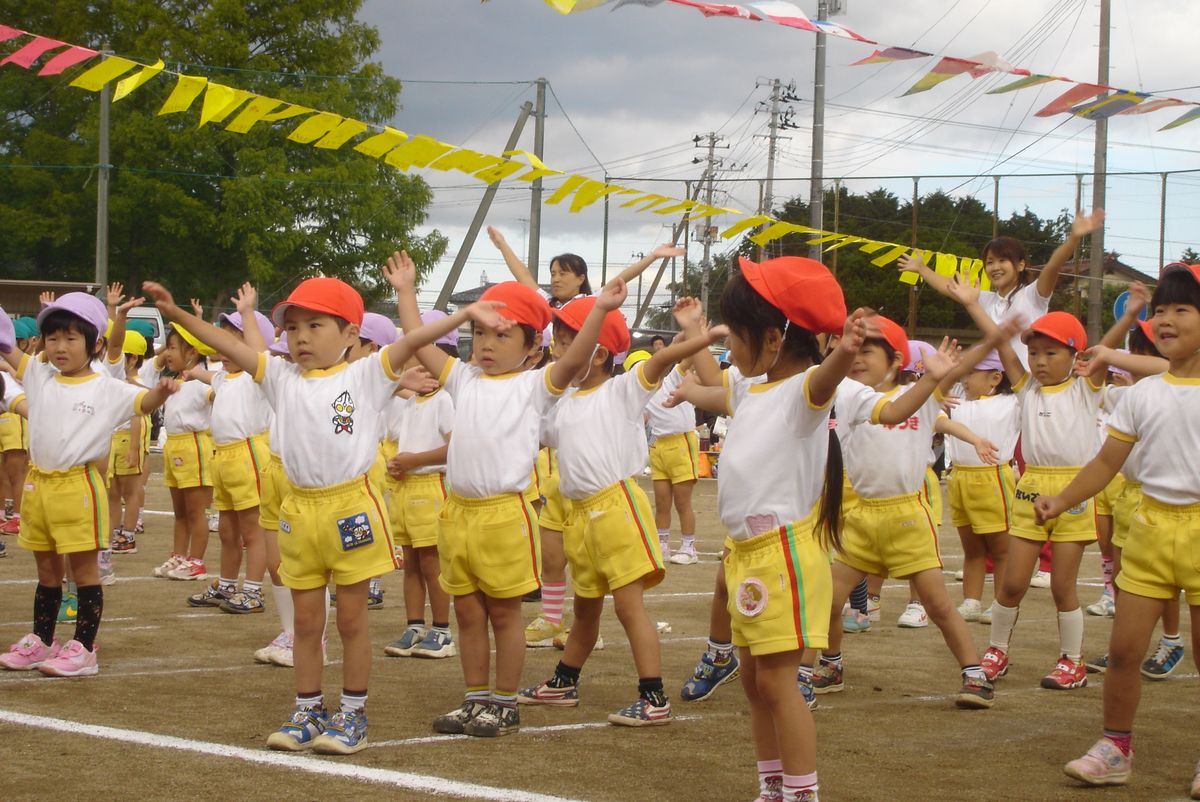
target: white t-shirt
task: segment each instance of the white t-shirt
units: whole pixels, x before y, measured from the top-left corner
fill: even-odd
[[[210,428],[212,403],[211,388],[199,380],[188,380],[181,383],[179,390],[168,398],[164,406],[164,427],[168,435],[205,431]]]
[[[1041,297],[1035,281],[1015,289],[1006,296],[1002,297],[997,292],[985,291],[980,293],[979,304],[991,320],[998,323],[1015,314],[1021,315],[1025,320],[1026,327],[1048,312],[1050,297]],[[1011,345],[1023,365],[1028,369],[1028,347],[1021,341],[1019,333],[1011,341]]]
[[[281,457],[287,478],[295,487],[322,488],[344,483],[366,474],[375,461],[382,433],[385,407],[400,381],[400,376],[392,372],[385,347],[381,352],[351,363],[343,362],[327,369],[305,371],[295,364],[260,353],[255,376],[274,412],[276,424],[271,434],[271,449]]]
[[[837,427],[850,427],[850,436],[841,439],[845,468],[853,488],[860,497],[871,499],[889,498],[918,492],[923,485],[930,460],[934,426],[941,411],[943,400],[937,392],[933,393],[912,416],[899,424],[887,425],[878,423],[878,415],[884,404],[912,391],[917,385],[912,384],[876,394],[880,401],[870,405],[870,397],[863,396],[854,406],[843,405],[840,389],[837,404]]]
[[[1165,504],[1184,505],[1200,503],[1200,380],[1180,378],[1168,373],[1142,379],[1124,393],[1109,419],[1109,432],[1111,436],[1136,444],[1141,450],[1135,473],[1145,495]],[[1197,558],[1197,546],[1193,543],[1192,560]]]
[[[541,420],[563,393],[550,385],[549,368],[495,376],[483,373],[478,367],[450,357],[439,380],[454,401],[455,415],[447,462],[447,482],[453,492],[465,498],[481,498],[508,493],[522,493],[529,484],[539,448]]]
[[[4,388],[3,396],[0,400],[0,412],[8,412],[12,411],[12,405],[16,404],[25,394],[21,383],[11,374],[5,373],[2,377]]]
[[[809,398],[808,384],[813,369],[777,382],[754,382],[726,370],[724,380],[728,388],[732,415],[722,449],[718,485],[718,509],[723,524],[734,540],[746,540],[809,516],[814,511],[824,490],[828,453],[830,404],[814,407]],[[836,403],[855,409],[854,388],[838,388]],[[849,382],[869,394],[874,392],[856,382]]]
[[[64,377],[53,367],[39,359],[24,359],[19,372],[29,407],[30,456],[33,464],[43,471],[63,471],[106,458],[110,450],[112,433],[124,421],[141,412],[142,399],[148,391],[98,372],[85,377]]]
[[[212,377],[212,389],[215,394],[211,414],[211,431],[215,444],[222,445],[237,442],[261,434],[270,428],[272,415],[270,406],[262,389],[249,374],[241,371],[233,373],[218,371]]]
[[[148,358],[143,361],[142,366],[137,370],[138,383],[151,390],[157,383],[160,377],[161,371],[155,366],[153,358]]]
[[[1063,383],[1045,388],[1029,373],[1014,388],[1021,406],[1022,453],[1029,466],[1058,467],[1073,467],[1085,465],[1098,451],[1095,423],[1100,404],[1103,386],[1096,386],[1088,379],[1080,379],[1073,376]]]
[[[1016,394],[999,394],[972,400],[965,400],[949,411],[951,420],[964,425],[974,433],[996,445],[1000,464],[1005,464],[1013,459],[1016,443],[1020,433],[1020,404]],[[946,443],[951,462],[955,465],[972,466],[983,466],[974,447],[952,436],[946,436]]]
[[[695,408],[690,402],[684,402],[673,408],[668,408],[663,405],[671,394],[683,381],[685,374],[677,365],[663,379],[658,389],[653,395],[645,408],[645,415],[649,425],[651,442],[660,437],[692,431],[696,428],[696,417]]]
[[[1120,404],[1121,400],[1131,388],[1124,386],[1115,386],[1107,385],[1102,395],[1101,412],[1097,421],[1103,423],[1101,446],[1110,434],[1109,425],[1112,414]],[[1135,443],[1120,472],[1127,481],[1140,482],[1139,473],[1142,455],[1145,450],[1141,441]]]
[[[592,390],[572,390],[550,411],[544,432],[547,444],[556,449],[560,491],[567,499],[582,500],[640,472],[647,464],[647,439],[642,421],[643,411],[659,386],[646,381],[642,362],[633,371],[610,379]]]
[[[386,437],[397,444],[397,453],[419,453],[438,449],[450,441],[453,428],[455,411],[454,404],[448,393],[439,391],[430,395],[416,396],[406,399],[392,397],[386,412]],[[431,474],[445,471],[445,464],[430,464],[413,469],[410,474]]]

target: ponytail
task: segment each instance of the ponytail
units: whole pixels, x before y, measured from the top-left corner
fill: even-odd
[[[818,509],[818,520],[815,528],[823,547],[841,552],[842,507],[843,495],[843,458],[839,439],[834,428],[828,430],[829,444],[825,472],[825,484],[821,502]]]

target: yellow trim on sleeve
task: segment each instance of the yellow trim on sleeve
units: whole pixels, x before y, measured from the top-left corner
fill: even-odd
[[[145,415],[149,413],[143,411],[142,405],[144,400],[148,393],[148,390],[141,390],[135,398],[133,404],[135,415]]]
[[[439,386],[444,386],[452,369],[454,364],[460,360],[455,357],[448,357],[438,377]]]
[[[1138,441],[1138,437],[1123,432],[1110,425],[1108,428],[1108,436],[1123,442],[1132,444]]]
[[[21,393],[14,397],[8,404],[8,411],[15,414],[15,407],[19,405],[23,401],[27,401],[25,393]]]
[[[725,390],[725,410],[732,415],[733,411],[732,396],[732,386],[729,377],[729,368],[721,371],[722,377],[722,385]]]
[[[30,359],[29,355],[27,353],[23,353],[16,369],[16,377],[18,381],[24,381],[24,375]]]
[[[385,374],[392,381],[401,381],[401,374],[396,373],[392,368],[390,357],[388,355],[388,350],[393,347],[390,343],[379,352],[379,357],[382,363]]]
[[[813,371],[810,369],[804,376],[802,390],[804,398],[810,409],[821,411],[829,408],[833,403],[836,396],[836,392],[832,394],[827,402],[823,405],[818,405],[813,403],[810,393],[810,382]]]
[[[551,394],[557,396],[562,395],[566,388],[558,388],[554,386],[551,379],[550,368],[547,367],[542,369],[543,374],[546,387]]]
[[[264,352],[257,353],[257,364],[253,376],[254,383],[261,384],[265,378],[268,355]]]
[[[1092,376],[1088,376],[1086,379],[1086,385],[1094,392],[1099,392],[1103,390],[1106,385],[1102,380],[1100,384],[1096,384]]]
[[[878,400],[873,409],[870,418],[870,422],[873,424],[879,424],[882,410],[891,400],[885,395]]]
[[[210,387],[207,393],[206,397],[209,404],[212,404],[216,396],[216,392]]]
[[[648,391],[655,391],[661,384],[661,379],[657,382],[652,383],[646,378],[644,370],[645,361],[644,361],[635,366],[635,370],[639,381],[642,387]]]
[[[934,388],[935,389],[932,395],[935,400],[939,403],[946,403],[947,397],[942,391],[940,384]]]
[[[1030,375],[1027,371],[1018,382],[1012,385],[1012,388],[1015,393],[1020,391],[1027,385],[1030,380]]]
[[[115,361],[108,358],[106,353],[105,360],[105,364],[108,365],[115,366],[124,363],[124,353],[120,353]]]

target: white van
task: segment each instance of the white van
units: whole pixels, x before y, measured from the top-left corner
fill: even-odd
[[[158,309],[152,305],[143,305],[129,309],[128,318],[142,320],[152,324],[154,331],[153,341],[156,349],[165,346],[166,338],[163,319]]]

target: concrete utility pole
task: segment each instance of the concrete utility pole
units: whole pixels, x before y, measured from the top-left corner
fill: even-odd
[[[810,192],[810,227],[823,230],[823,154],[826,58],[826,35],[822,33],[816,33],[813,104]],[[827,0],[818,0],[817,20],[822,21],[827,19],[829,11]],[[809,257],[816,260],[821,260],[822,248],[819,244],[809,246]]]
[[[769,117],[768,158],[766,176],[763,192],[763,197],[760,207],[760,214],[770,215],[773,207],[773,185],[780,114],[781,80],[777,78],[771,80],[771,92]]]
[[[702,235],[703,255],[701,278],[701,302],[703,313],[707,317],[709,298],[709,282],[711,266],[711,247],[713,243],[711,216],[705,216]],[[706,181],[705,192],[705,202],[710,208],[713,204],[714,180],[716,168],[721,161],[715,155],[717,144],[721,137],[713,131],[703,137],[697,136],[693,141],[698,145],[703,140],[707,140],[706,168],[702,180]],[[694,158],[694,162],[701,161]]]
[[[110,156],[109,140],[110,124],[111,89],[109,84],[105,84],[100,93],[98,157],[96,238],[94,276],[95,282],[103,288],[108,284],[108,258],[109,254],[108,215]],[[106,43],[101,51],[106,55],[110,54]],[[131,290],[131,295],[136,295],[136,290]]]
[[[1102,333],[1104,250],[1104,229],[1100,228],[1091,235],[1091,261],[1089,273],[1087,331],[1089,342],[1098,342]],[[1108,119],[1096,120],[1093,177],[1093,208],[1103,208],[1106,203],[1107,137]],[[1100,31],[1097,84],[1109,85],[1109,69],[1111,14],[1111,0],[1100,0]]]
[[[536,282],[538,277],[540,249],[540,231],[543,183],[540,177],[532,182],[530,218],[530,231],[527,266]],[[540,77],[536,82],[536,94],[534,144],[534,155],[540,160],[544,158],[544,142],[546,107],[546,91],[548,80]]]

